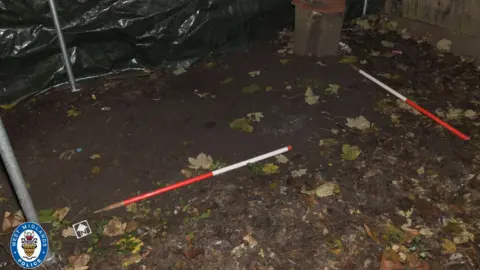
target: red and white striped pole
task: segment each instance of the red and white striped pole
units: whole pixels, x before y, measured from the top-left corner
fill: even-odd
[[[406,103],[410,106],[423,114],[436,122],[453,133],[454,134],[463,140],[468,141],[470,140],[470,137],[461,132],[436,116],[435,115],[411,100],[407,99],[407,98],[396,91],[375,78],[364,71],[353,65],[350,66],[364,76],[378,85],[390,93]]]
[[[127,199],[117,203],[112,204],[96,211],[94,213],[104,212],[110,210],[143,200],[150,198],[169,191],[177,189],[181,187],[189,185],[209,178],[215,176],[237,169],[248,165],[283,153],[291,150],[293,148],[291,146],[287,146],[274,151],[269,152],[256,157],[233,164],[226,167],[215,170],[192,178],[187,179],[183,181],[146,193]]]

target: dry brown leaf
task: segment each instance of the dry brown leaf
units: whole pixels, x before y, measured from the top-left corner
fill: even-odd
[[[115,236],[122,235],[125,233],[126,225],[128,225],[117,218],[114,218],[107,223],[109,224],[106,224],[103,230],[103,234],[110,237]]]
[[[127,223],[125,229],[126,232],[130,232],[135,231],[138,227],[139,229],[140,223],[136,221],[130,221],[128,222]]]
[[[25,219],[21,210],[16,211],[18,212],[13,213],[6,211],[4,217],[4,219],[2,225],[2,231],[5,231],[16,228],[16,227],[25,222]]]
[[[70,210],[70,208],[69,207],[66,207],[58,209],[53,213],[53,217],[58,221],[62,221],[68,213]]]
[[[374,240],[376,244],[380,245],[380,243],[376,236],[372,233],[370,227],[366,224],[364,224],[364,227],[366,232],[372,239],[373,240]]]
[[[68,238],[66,237],[71,237],[76,236],[75,232],[72,227],[68,227],[68,228],[62,230],[62,233],[61,233],[63,237]]]
[[[70,255],[68,259],[69,263],[69,268],[67,269],[76,270],[85,270],[89,268],[87,265],[90,260],[90,256],[87,254],[78,254],[80,255],[71,256]]]

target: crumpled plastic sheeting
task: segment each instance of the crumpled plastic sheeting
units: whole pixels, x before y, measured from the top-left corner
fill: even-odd
[[[254,39],[275,35],[277,30],[293,22],[293,7],[290,0],[57,0],[56,4],[74,74],[77,80],[110,74],[128,70],[158,67],[184,67],[211,53],[224,51]],[[0,0],[0,104],[11,103],[68,81],[47,0]]]

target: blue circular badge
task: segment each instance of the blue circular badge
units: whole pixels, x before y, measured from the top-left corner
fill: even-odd
[[[16,228],[11,237],[10,246],[11,253],[16,263],[21,267],[25,269],[31,269],[39,267],[45,260],[48,252],[48,236],[41,226],[32,222],[25,222]]]

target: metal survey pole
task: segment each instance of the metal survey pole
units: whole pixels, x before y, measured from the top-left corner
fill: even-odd
[[[0,154],[12,184],[17,197],[20,203],[21,208],[24,214],[27,221],[34,222],[40,225],[36,211],[29,193],[27,187],[20,169],[13,151],[6,131],[3,122],[0,117]],[[54,253],[49,250],[45,262],[46,264],[53,263],[55,259]]]
[[[54,0],[48,0],[49,4],[56,30],[64,62],[67,73],[68,79],[72,89],[72,92],[76,92],[80,89],[77,89],[75,83],[75,79],[72,70],[71,65],[66,47],[62,31],[58,17]]]

